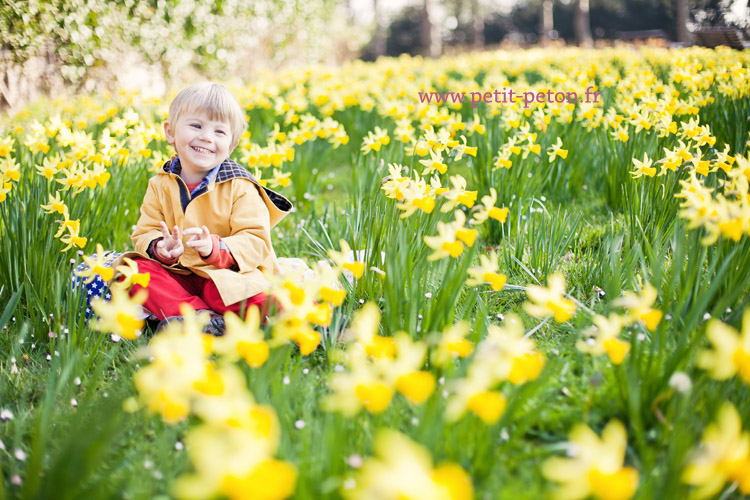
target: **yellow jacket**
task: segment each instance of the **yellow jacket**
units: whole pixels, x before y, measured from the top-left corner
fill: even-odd
[[[192,199],[180,175],[170,172],[171,161],[166,162],[157,175],[151,178],[141,208],[141,214],[132,236],[135,252],[123,255],[113,266],[118,265],[125,256],[150,258],[146,251],[152,241],[163,236],[159,224],[163,220],[170,229],[177,225],[181,232],[190,227],[207,226],[211,234],[219,235],[229,249],[238,267],[238,271],[218,268],[205,262],[195,249],[185,246],[183,255],[172,266],[162,265],[169,271],[180,274],[195,273],[214,282],[225,304],[234,304],[266,290],[270,286],[262,272],[278,272],[278,266],[272,245],[270,231],[292,209],[292,204],[284,197],[261,185],[241,166],[228,158],[221,165],[216,177],[203,192],[199,192]]]

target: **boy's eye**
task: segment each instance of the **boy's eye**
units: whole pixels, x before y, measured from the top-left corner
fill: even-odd
[[[200,125],[198,124],[194,124],[196,123],[189,125],[196,128],[200,128]]]
[[[217,130],[217,133],[220,134],[225,135],[225,131],[223,130]]]

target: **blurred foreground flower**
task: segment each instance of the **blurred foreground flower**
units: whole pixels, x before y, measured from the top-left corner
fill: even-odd
[[[131,298],[126,290],[118,289],[111,289],[112,301],[106,301],[100,297],[92,301],[92,306],[98,318],[95,325],[96,330],[117,335],[128,340],[133,340],[141,334],[146,316],[142,307],[147,295],[146,290],[141,290]]]
[[[150,364],[140,369],[134,376],[134,381],[140,400],[153,413],[159,413],[168,424],[178,423],[189,415],[192,402],[199,392],[206,393],[216,392],[222,382],[221,376],[215,373],[213,363],[208,361],[210,343],[205,342],[202,330],[203,325],[208,318],[208,313],[198,316],[188,305],[182,305],[181,310],[184,321],[171,323],[161,332],[150,341],[147,352],[152,360]]]
[[[413,341],[405,332],[399,332],[392,338],[378,335],[380,315],[376,305],[368,302],[363,308],[355,313],[350,328],[346,333],[349,343],[345,350],[339,352],[350,370],[333,374],[329,384],[331,392],[323,401],[323,407],[329,411],[338,411],[348,416],[354,416],[363,408],[374,414],[382,413],[389,407],[395,393],[400,392],[412,406],[424,403],[434,391],[435,379],[432,373],[422,370],[427,350],[427,343],[420,341]]]
[[[433,468],[431,457],[428,450],[394,430],[382,430],[377,435],[375,441],[375,457],[367,458],[358,472],[354,488],[341,491],[344,497],[351,500],[400,500],[404,499],[421,500],[461,500],[473,498],[473,487],[470,476],[458,464],[448,462]]]
[[[536,285],[528,285],[526,292],[531,302],[524,302],[524,308],[528,314],[537,317],[546,317],[552,315],[557,323],[562,323],[568,320],[574,315],[576,307],[571,300],[564,298],[565,288],[565,278],[562,274],[556,273],[548,277],[549,286],[547,288]]]
[[[614,301],[613,305],[623,307],[628,310],[628,314],[623,318],[626,325],[639,321],[650,331],[655,331],[664,314],[659,309],[651,308],[658,296],[657,290],[651,284],[647,283],[642,287],[640,294],[628,291],[624,292],[623,296]]]
[[[295,488],[297,473],[294,465],[272,458],[276,451],[263,436],[247,428],[217,427],[204,424],[189,431],[185,439],[190,458],[196,470],[194,474],[180,477],[173,486],[173,493],[177,498],[196,500],[209,499],[221,495],[232,500],[261,499],[266,500],[281,500],[292,495]]]
[[[544,355],[536,350],[535,341],[525,337],[523,323],[517,315],[509,314],[502,326],[489,325],[487,336],[477,347],[476,354],[469,368],[466,376],[451,382],[451,394],[445,411],[448,421],[454,421],[462,417],[466,411],[472,412],[486,424],[491,425],[497,423],[504,413],[507,402],[505,395],[495,388],[505,380],[515,385],[521,385],[539,378],[546,361]]]
[[[738,332],[733,328],[713,318],[708,324],[706,334],[714,349],[702,351],[699,355],[698,366],[708,371],[711,378],[719,380],[725,380],[738,374],[745,384],[750,384],[750,308],[743,313],[742,332]]]
[[[579,424],[569,434],[569,458],[552,457],[543,464],[542,472],[545,477],[560,484],[554,495],[558,500],[578,500],[591,496],[603,500],[627,500],[633,497],[638,485],[639,475],[635,468],[623,466],[627,441],[625,428],[619,421],[615,420],[607,424],[602,433],[601,439],[586,424]]]
[[[699,449],[694,451],[694,456],[685,470],[683,476],[683,481],[698,488],[692,492],[692,498],[699,499],[711,497],[719,493],[726,482],[737,482],[740,492],[746,495],[750,494],[750,435],[747,431],[743,432],[740,416],[732,404],[727,402],[719,411],[716,422],[709,425],[704,432]]]
[[[224,357],[224,359],[233,361],[241,357],[253,368],[261,367],[269,357],[270,348],[264,337],[264,333],[260,328],[260,315],[258,307],[251,306],[244,321],[232,312],[225,313],[226,330],[223,336],[212,339],[211,350],[216,354]]]
[[[595,326],[584,332],[584,339],[578,341],[576,346],[581,352],[585,352],[593,355],[601,355],[606,353],[614,365],[619,365],[629,351],[631,347],[629,342],[618,339],[623,323],[623,317],[612,313],[608,318],[600,315],[595,315],[592,320]]]

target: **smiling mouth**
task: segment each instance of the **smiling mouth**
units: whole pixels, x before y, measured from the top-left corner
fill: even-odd
[[[192,149],[197,152],[201,154],[210,154],[213,152],[205,148],[195,146],[191,146]]]

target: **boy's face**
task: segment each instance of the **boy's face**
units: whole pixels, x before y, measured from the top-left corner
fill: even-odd
[[[182,168],[182,177],[188,182],[197,182],[203,179],[208,172],[230,156],[237,143],[232,144],[232,135],[229,121],[219,121],[211,120],[206,113],[199,111],[190,113],[181,115],[175,123],[166,122],[164,126],[165,134],[168,142],[173,145],[179,157]]]

